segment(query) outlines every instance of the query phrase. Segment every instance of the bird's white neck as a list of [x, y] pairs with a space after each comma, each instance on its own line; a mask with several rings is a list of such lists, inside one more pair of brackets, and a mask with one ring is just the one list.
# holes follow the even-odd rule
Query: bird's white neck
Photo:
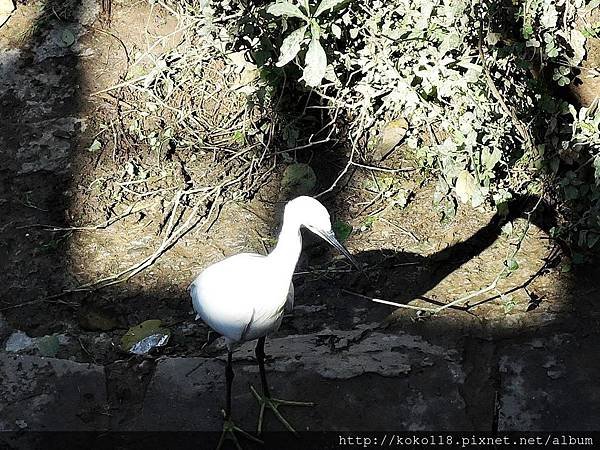
[[268, 256], [268, 257], [277, 268], [283, 278], [288, 279], [287, 284], [291, 279], [293, 274], [302, 249], [302, 241], [299, 224], [284, 220], [281, 232], [280, 232], [277, 245]]

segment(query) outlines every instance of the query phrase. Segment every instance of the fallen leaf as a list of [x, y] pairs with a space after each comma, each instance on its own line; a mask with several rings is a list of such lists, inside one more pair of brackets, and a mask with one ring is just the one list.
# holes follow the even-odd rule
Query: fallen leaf
[[467, 170], [463, 170], [458, 175], [455, 187], [457, 197], [462, 203], [466, 203], [470, 200], [475, 197], [479, 188], [474, 177]]
[[166, 345], [170, 336], [170, 331], [166, 328], [161, 327], [162, 322], [157, 319], [145, 321], [138, 325], [130, 328], [121, 340], [121, 349], [127, 352], [138, 354], [145, 354], [154, 348]]
[[400, 119], [394, 120], [385, 125], [378, 138], [377, 144], [373, 152], [373, 159], [376, 161], [380, 161], [386, 158], [393, 149], [400, 143], [407, 133], [408, 127], [408, 122], [402, 118]]
[[68, 47], [74, 44], [75, 40], [75, 36], [74, 36], [73, 32], [68, 29], [64, 29], [61, 34], [60, 39], [60, 45], [64, 47]]

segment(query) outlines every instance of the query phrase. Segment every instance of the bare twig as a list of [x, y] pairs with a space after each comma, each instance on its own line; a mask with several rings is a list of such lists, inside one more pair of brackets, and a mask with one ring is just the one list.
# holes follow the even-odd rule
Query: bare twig
[[498, 282], [506, 272], [508, 268], [504, 267], [502, 271], [498, 274], [491, 284], [486, 287], [471, 293], [465, 296], [450, 302], [434, 310], [436, 314], [448, 308], [467, 301], [470, 299], [478, 296], [488, 292], [496, 288]]
[[415, 171], [418, 169], [412, 167], [393, 169], [378, 167], [363, 164], [352, 161], [352, 165], [358, 167], [375, 171], [378, 171], [391, 173], [410, 172]]
[[438, 310], [431, 308], [425, 307], [421, 307], [408, 304], [404, 304], [390, 301], [371, 297], [366, 296], [358, 293], [343, 289], [342, 292], [369, 300], [375, 302], [407, 309], [415, 310], [420, 311], [425, 311], [434, 313]]
[[58, 227], [50, 225], [38, 224], [34, 224], [17, 227], [17, 229], [32, 228], [43, 228], [49, 231], [55, 232], [58, 231], [88, 231], [105, 229], [122, 219], [130, 215], [146, 209], [152, 205], [146, 203], [136, 207], [137, 202], [128, 207], [125, 212], [109, 219], [102, 223], [97, 225], [93, 225], [70, 227]]
[[357, 145], [360, 138], [364, 129], [364, 123], [366, 115], [366, 106], [361, 113], [360, 119], [361, 124], [358, 128], [355, 135], [350, 138], [352, 143], [350, 155], [348, 161], [345, 166], [343, 170], [341, 171], [333, 182], [330, 187], [316, 195], [315, 198], [318, 198], [329, 192], [333, 191], [342, 178], [345, 176], [349, 169], [354, 163], [353, 159], [356, 152]]

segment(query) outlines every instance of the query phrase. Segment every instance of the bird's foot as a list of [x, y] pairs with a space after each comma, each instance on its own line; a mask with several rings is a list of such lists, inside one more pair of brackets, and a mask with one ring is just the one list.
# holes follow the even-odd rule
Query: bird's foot
[[286, 429], [296, 435], [297, 433], [294, 429], [278, 410], [279, 406], [315, 406], [314, 402], [307, 402], [291, 401], [271, 398], [271, 397], [259, 394], [252, 385], [249, 387], [259, 403], [260, 408], [257, 432], [259, 436], [262, 432], [262, 427], [264, 416], [265, 408], [272, 410], [277, 419], [284, 425]]
[[[243, 450], [237, 438], [236, 433], [238, 433], [242, 436], [257, 443], [261, 444], [265, 443], [259, 439], [235, 425], [235, 423], [229, 418], [225, 418], [223, 426], [223, 430], [220, 437], [216, 450], [220, 450], [226, 440], [231, 440], [238, 450]], [[225, 417], [225, 413], [223, 410], [223, 414]]]

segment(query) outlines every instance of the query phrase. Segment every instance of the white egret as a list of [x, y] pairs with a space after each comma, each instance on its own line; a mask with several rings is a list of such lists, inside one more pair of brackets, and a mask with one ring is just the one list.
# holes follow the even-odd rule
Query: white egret
[[329, 213], [323, 205], [311, 197], [302, 196], [292, 200], [285, 207], [283, 222], [277, 245], [268, 256], [249, 253], [237, 254], [208, 267], [192, 282], [189, 288], [194, 308], [197, 314], [196, 318], [200, 318], [214, 330], [225, 337], [228, 350], [226, 373], [226, 398], [225, 421], [219, 447], [225, 437], [230, 437], [237, 443], [234, 430], [250, 436], [235, 425], [231, 418], [231, 387], [234, 375], [232, 367], [232, 354], [235, 344], [258, 339], [255, 352], [259, 367], [262, 386], [262, 396], [251, 388], [260, 405], [258, 433], [262, 432], [262, 424], [265, 408], [269, 408], [290, 432], [296, 432], [277, 409], [281, 405], [311, 406], [311, 403], [285, 401], [272, 398], [267, 383], [264, 364], [264, 345], [266, 335], [279, 329], [285, 311], [292, 310], [294, 295], [292, 278], [302, 247], [300, 228], [303, 226], [327, 241], [344, 255], [360, 270], [358, 264], [344, 247], [336, 240], [331, 224]]

